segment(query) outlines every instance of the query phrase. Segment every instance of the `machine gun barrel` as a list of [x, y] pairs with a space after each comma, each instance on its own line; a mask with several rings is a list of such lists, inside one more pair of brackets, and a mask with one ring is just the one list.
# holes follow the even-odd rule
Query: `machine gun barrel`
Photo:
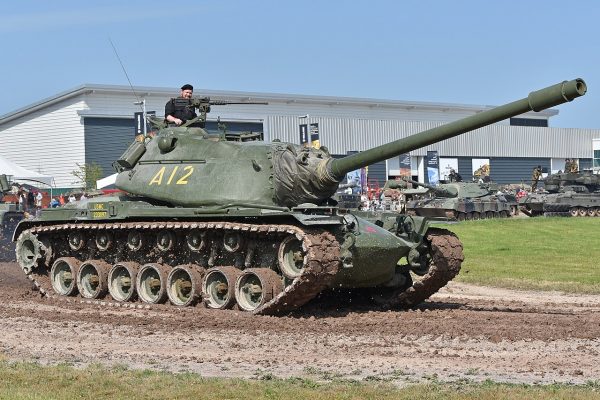
[[268, 105], [268, 102], [236, 102], [226, 101], [212, 100], [208, 102], [211, 105], [244, 105], [248, 104], [261, 105]]
[[585, 82], [580, 78], [569, 81], [565, 81], [531, 93], [525, 98], [434, 128], [430, 129], [414, 135], [355, 154], [344, 158], [332, 160], [328, 166], [328, 172], [331, 178], [339, 182], [348, 172], [400, 155], [459, 135], [530, 111], [539, 111], [565, 103], [584, 95], [587, 90]]
[[403, 179], [407, 182], [410, 183], [427, 188], [434, 192], [438, 195], [442, 197], [456, 197], [458, 193], [455, 189], [451, 187], [447, 188], [442, 188], [427, 184], [416, 181], [406, 178]]

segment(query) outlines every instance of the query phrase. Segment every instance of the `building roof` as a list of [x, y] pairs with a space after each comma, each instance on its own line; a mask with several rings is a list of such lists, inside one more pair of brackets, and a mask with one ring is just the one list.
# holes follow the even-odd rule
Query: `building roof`
[[[213, 98], [234, 101], [262, 101], [304, 104], [342, 105], [390, 108], [432, 110], [439, 110], [446, 111], [450, 109], [475, 112], [483, 111], [495, 107], [488, 105], [473, 105], [449, 103], [411, 101], [369, 98], [341, 97], [257, 92], [225, 91], [219, 90], [195, 89], [197, 93]], [[83, 94], [101, 93], [106, 94], [132, 94], [132, 87], [124, 85], [84, 84], [41, 100], [0, 116], [0, 125], [51, 105]], [[179, 92], [179, 88], [151, 87], [135, 86], [133, 90], [138, 98], [151, 96], [170, 97]], [[559, 114], [557, 109], [549, 109], [536, 114], [546, 118]]]

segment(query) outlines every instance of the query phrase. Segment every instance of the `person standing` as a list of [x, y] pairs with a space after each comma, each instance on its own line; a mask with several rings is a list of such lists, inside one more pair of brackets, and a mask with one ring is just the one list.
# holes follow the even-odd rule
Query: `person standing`
[[181, 87], [180, 97], [173, 98], [166, 103], [165, 108], [165, 120], [170, 123], [180, 126], [187, 121], [196, 117], [197, 115], [192, 107], [190, 107], [190, 103], [193, 93], [193, 86], [190, 84], [186, 84]]
[[39, 191], [38, 190], [36, 197], [36, 207], [37, 209], [41, 209], [42, 208], [42, 204], [43, 196], [41, 192]]
[[542, 169], [540, 165], [538, 165], [538, 166], [534, 168], [532, 172], [532, 176], [531, 191], [534, 192], [537, 190], [537, 186], [540, 179], [542, 175]]

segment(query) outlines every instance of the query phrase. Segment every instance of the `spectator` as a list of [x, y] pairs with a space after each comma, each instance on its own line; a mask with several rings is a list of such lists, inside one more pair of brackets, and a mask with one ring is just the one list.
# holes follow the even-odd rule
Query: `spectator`
[[75, 202], [76, 200], [75, 196], [72, 194], [70, 194], [70, 196], [68, 198], [69, 203]]
[[43, 197], [42, 193], [38, 191], [36, 197], [36, 207], [39, 209], [43, 208], [42, 207], [42, 203]]
[[53, 197], [50, 203], [50, 206], [51, 208], [55, 208], [59, 206], [60, 204], [59, 200], [58, 199], [54, 197], [54, 199]]

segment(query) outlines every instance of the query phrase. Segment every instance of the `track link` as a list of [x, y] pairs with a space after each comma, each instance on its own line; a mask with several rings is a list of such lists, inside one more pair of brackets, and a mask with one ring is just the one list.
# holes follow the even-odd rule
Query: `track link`
[[[175, 231], [187, 231], [196, 229], [209, 232], [213, 234], [218, 233], [234, 232], [278, 240], [286, 235], [293, 235], [301, 242], [305, 256], [301, 274], [290, 283], [271, 300], [254, 310], [253, 313], [270, 315], [278, 314], [296, 309], [316, 296], [331, 283], [340, 266], [340, 245], [332, 233], [318, 229], [304, 229], [291, 225], [272, 225], [264, 224], [258, 225], [228, 222], [170, 222], [166, 223], [152, 222], [131, 222], [127, 223], [94, 223], [66, 224], [34, 227], [22, 233], [20, 239], [24, 235], [31, 234], [45, 238], [51, 242], [64, 239], [67, 234], [78, 231], [85, 233], [97, 231], [107, 231], [114, 233], [136, 230], [145, 233], [156, 233], [164, 229]], [[28, 276], [43, 295], [50, 297], [64, 297], [54, 293], [48, 273], [53, 259], [57, 258], [55, 253], [53, 257], [40, 257], [35, 268], [31, 270]], [[116, 261], [128, 261], [126, 255]], [[74, 254], [63, 254], [59, 256], [74, 256]], [[183, 264], [190, 260], [180, 260]], [[97, 304], [105, 301], [96, 300]], [[156, 260], [145, 260], [150, 263]]]

